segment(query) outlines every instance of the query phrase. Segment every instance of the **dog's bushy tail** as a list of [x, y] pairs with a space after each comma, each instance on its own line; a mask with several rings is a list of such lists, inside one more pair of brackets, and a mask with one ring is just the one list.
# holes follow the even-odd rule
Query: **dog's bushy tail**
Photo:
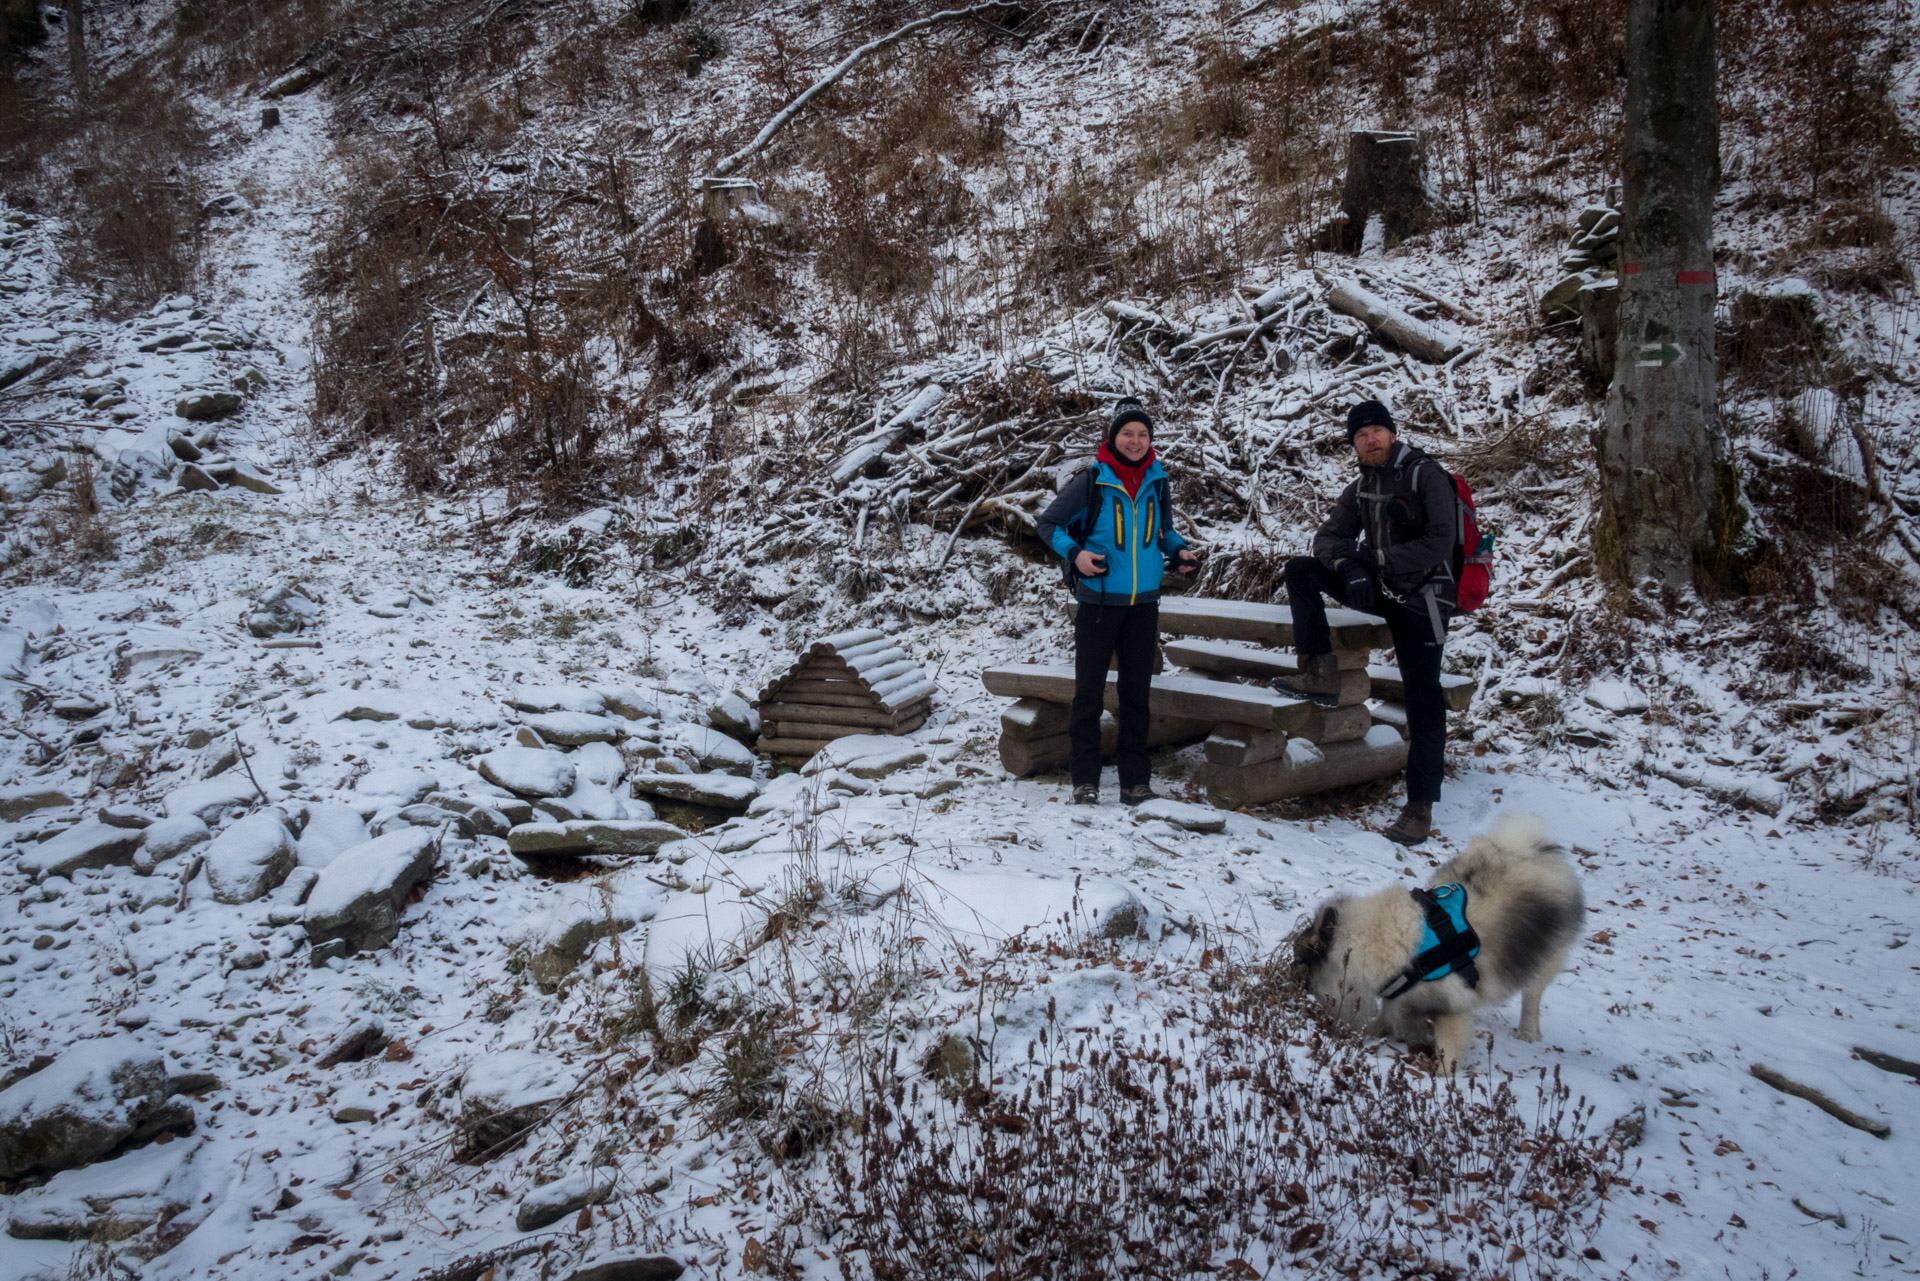
[[1546, 820], [1538, 815], [1517, 813], [1504, 817], [1485, 838], [1513, 857], [1565, 857], [1565, 847], [1550, 837]]

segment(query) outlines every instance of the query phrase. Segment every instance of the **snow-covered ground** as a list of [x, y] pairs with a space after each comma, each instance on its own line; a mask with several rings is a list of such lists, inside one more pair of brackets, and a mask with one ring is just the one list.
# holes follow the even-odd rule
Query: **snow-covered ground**
[[[92, 349], [64, 386], [126, 378], [121, 404], [84, 411], [85, 436], [9, 423], [22, 520], [60, 502], [54, 440], [82, 439], [108, 494], [116, 556], [0, 594], [1, 786], [8, 804], [60, 795], [0, 826], [0, 1071], [55, 1062], [0, 1094], [0, 1119], [153, 1056], [193, 1114], [160, 1141], [36, 1185], [0, 1183], [0, 1278], [63, 1277], [91, 1249], [77, 1234], [125, 1237], [122, 1270], [145, 1277], [408, 1277], [527, 1241], [550, 1253], [500, 1263], [515, 1278], [644, 1247], [689, 1264], [689, 1276], [736, 1276], [771, 1225], [768, 1182], [808, 1179], [806, 1157], [780, 1170], [753, 1125], [709, 1126], [723, 1039], [669, 1067], [643, 1034], [610, 1040], [639, 957], [665, 1003], [677, 975], [709, 1006], [831, 1009], [864, 984], [887, 1015], [860, 1030], [918, 1060], [947, 1033], [1038, 1026], [1039, 1013], [1149, 1035], [1180, 1027], [1179, 996], [1216, 946], [1249, 961], [1276, 948], [1319, 898], [1418, 878], [1509, 813], [1532, 813], [1572, 849], [1591, 916], [1567, 972], [1547, 991], [1543, 1041], [1510, 1036], [1512, 1009], [1479, 1020], [1491, 1042], [1474, 1069], [1512, 1071], [1530, 1108], [1537, 1068], [1557, 1073], [1625, 1150], [1591, 1254], [1563, 1264], [1598, 1276], [1894, 1276], [1920, 1272], [1920, 1164], [1911, 1157], [1914, 1078], [1881, 1070], [1853, 1049], [1920, 1061], [1913, 952], [1919, 860], [1909, 827], [1885, 821], [1831, 828], [1715, 757], [1738, 742], [1743, 703], [1707, 668], [1667, 674], [1733, 725], [1726, 739], [1680, 742], [1644, 692], [1617, 681], [1563, 691], [1598, 746], [1539, 751], [1507, 733], [1455, 743], [1438, 836], [1401, 852], [1373, 831], [1386, 803], [1322, 815], [1223, 814], [1223, 831], [1066, 805], [1066, 786], [1008, 778], [995, 755], [1000, 705], [976, 674], [993, 663], [1058, 658], [1068, 639], [1050, 569], [1006, 604], [895, 632], [941, 681], [930, 724], [905, 738], [776, 779], [711, 725], [793, 657], [802, 625], [730, 627], [666, 574], [580, 588], [525, 573], [465, 505], [397, 494], [363, 459], [319, 465], [305, 429], [311, 400], [306, 305], [299, 294], [315, 210], [326, 190], [323, 102], [290, 98], [280, 125], [223, 160], [214, 189], [245, 191], [248, 208], [215, 224], [212, 288], [126, 325], [92, 320], [56, 281], [48, 219], [17, 228], [0, 276], [7, 353]], [[430, 795], [505, 812], [528, 808], [478, 771], [483, 757], [515, 746], [517, 732], [590, 728], [615, 743], [571, 751], [543, 814], [630, 830], [647, 820], [690, 821], [670, 804], [629, 793], [635, 771], [751, 772], [747, 814], [580, 877], [563, 857], [523, 865], [499, 837], [405, 810]], [[368, 824], [438, 837], [431, 876], [402, 903], [392, 944], [313, 964], [305, 898], [353, 899]], [[182, 492], [169, 442], [197, 434], [169, 411], [258, 370], [239, 413], [196, 449], [267, 482]], [[483, 1165], [451, 1164], [457, 1120], [593, 1096], [578, 1124], [563, 1117]], [[1103, 964], [1027, 953], [989, 985], [1008, 941], [1084, 940], [1130, 910], [1136, 935]], [[789, 1073], [849, 1101], [853, 1054], [816, 1046]], [[1892, 1127], [1871, 1136], [1769, 1086], [1756, 1064]], [[87, 859], [137, 829], [94, 823], [103, 806], [132, 806], [150, 849]], [[1198, 750], [1159, 761], [1166, 790], [1199, 800], [1187, 781]], [[376, 1052], [320, 1066], [330, 1048], [377, 1023]], [[834, 1244], [805, 1237], [804, 1275], [835, 1275]], [[1808, 729], [1802, 753], [1838, 751], [1846, 723]], [[946, 540], [909, 526], [907, 550], [930, 562]], [[1731, 809], [1702, 788], [1742, 793], [1781, 813]], [[79, 849], [79, 862], [107, 861], [46, 875], [51, 856]]]

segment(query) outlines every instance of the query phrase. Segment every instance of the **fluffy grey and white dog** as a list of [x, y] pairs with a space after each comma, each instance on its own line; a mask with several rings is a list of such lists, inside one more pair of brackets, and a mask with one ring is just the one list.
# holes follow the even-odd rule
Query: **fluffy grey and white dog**
[[1373, 1035], [1392, 1033], [1411, 1044], [1432, 1043], [1444, 1071], [1455, 1071], [1472, 1039], [1472, 1011], [1504, 1004], [1517, 990], [1523, 997], [1517, 1038], [1538, 1041], [1541, 993], [1562, 967], [1584, 924], [1582, 886], [1560, 847], [1547, 838], [1538, 820], [1515, 816], [1502, 821], [1491, 833], [1474, 838], [1462, 854], [1432, 873], [1428, 888], [1459, 884], [1467, 889], [1467, 921], [1479, 938], [1476, 987], [1457, 970], [1440, 978], [1413, 982], [1402, 994], [1383, 1000], [1380, 993], [1413, 963], [1426, 937], [1424, 906], [1402, 885], [1361, 897], [1341, 897], [1324, 904], [1294, 937], [1295, 961], [1309, 990], [1344, 1021]]

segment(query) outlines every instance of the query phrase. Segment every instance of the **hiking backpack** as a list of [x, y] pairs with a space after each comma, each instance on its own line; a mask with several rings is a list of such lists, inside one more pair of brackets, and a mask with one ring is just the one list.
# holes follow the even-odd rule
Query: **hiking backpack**
[[1457, 590], [1457, 612], [1474, 612], [1483, 605], [1490, 592], [1495, 536], [1482, 530], [1477, 519], [1477, 509], [1470, 486], [1460, 475], [1443, 469], [1454, 489], [1456, 497], [1456, 538], [1452, 559], [1452, 567]]

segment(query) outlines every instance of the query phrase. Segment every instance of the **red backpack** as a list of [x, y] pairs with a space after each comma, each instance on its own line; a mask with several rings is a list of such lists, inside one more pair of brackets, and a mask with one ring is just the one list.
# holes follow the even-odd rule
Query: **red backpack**
[[1474, 612], [1484, 603], [1490, 591], [1495, 535], [1482, 530], [1477, 520], [1477, 509], [1470, 486], [1460, 475], [1447, 472], [1456, 493], [1457, 503], [1456, 540], [1453, 555], [1453, 572], [1457, 587], [1457, 612]]

